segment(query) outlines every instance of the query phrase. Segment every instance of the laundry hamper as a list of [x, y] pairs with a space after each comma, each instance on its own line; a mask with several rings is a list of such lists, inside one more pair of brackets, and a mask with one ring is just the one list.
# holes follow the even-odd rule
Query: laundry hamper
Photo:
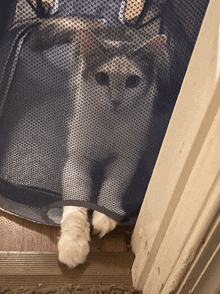
[[187, 67], [209, 0], [145, 0], [104, 0], [83, 1], [67, 0], [15, 0], [7, 11], [7, 20], [1, 40], [0, 57], [1, 89], [0, 105], [0, 207], [5, 211], [41, 224], [60, 225], [63, 206], [83, 206], [93, 210], [97, 210], [122, 223], [134, 223], [143, 200]]

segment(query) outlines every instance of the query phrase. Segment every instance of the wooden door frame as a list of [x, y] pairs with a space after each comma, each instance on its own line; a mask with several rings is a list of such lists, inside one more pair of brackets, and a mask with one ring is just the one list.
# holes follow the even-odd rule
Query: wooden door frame
[[142, 290], [144, 294], [165, 294], [176, 293], [177, 289], [198, 254], [199, 250], [204, 243], [204, 239], [219, 209], [220, 199], [220, 156], [218, 156], [220, 147], [220, 27], [220, 0], [211, 0], [208, 7], [183, 83], [154, 171], [132, 236], [132, 248], [136, 257], [132, 268], [133, 282], [136, 288]]

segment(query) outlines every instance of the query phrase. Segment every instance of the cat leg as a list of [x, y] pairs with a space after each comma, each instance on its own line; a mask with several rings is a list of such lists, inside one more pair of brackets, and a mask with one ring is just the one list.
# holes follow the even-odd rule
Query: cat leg
[[90, 198], [92, 190], [92, 182], [90, 174], [91, 170], [91, 161], [87, 159], [84, 157], [80, 158], [81, 157], [76, 155], [74, 156], [79, 158], [72, 158], [68, 159], [64, 167], [62, 177], [62, 196], [63, 200], [69, 200], [88, 201], [91, 199]]
[[[136, 170], [139, 157], [138, 155], [134, 154], [131, 158], [123, 157], [117, 158], [111, 165], [107, 167], [105, 178], [101, 188], [97, 203], [101, 206], [103, 206], [113, 212], [114, 212], [123, 217], [125, 214], [122, 207], [122, 198], [125, 192], [128, 187], [133, 176]], [[92, 224], [94, 229], [94, 233], [97, 233], [101, 237], [112, 230], [116, 227], [118, 223], [116, 221], [102, 213], [96, 211], [93, 213]]]
[[[84, 263], [90, 250], [89, 246], [90, 234], [90, 224], [88, 220], [87, 209], [88, 208], [71, 206], [64, 206], [61, 224], [61, 236], [58, 243], [58, 249], [59, 253], [58, 255], [59, 261], [67, 265], [71, 268], [73, 268], [80, 264]], [[64, 167], [62, 178], [63, 184], [63, 199], [68, 200], [89, 201], [92, 184], [90, 177], [90, 169], [91, 165], [90, 161], [79, 157], [76, 152], [76, 159], [73, 156], [68, 159]]]
[[80, 264], [85, 262], [90, 250], [89, 246], [90, 236], [90, 224], [88, 220], [87, 212], [87, 208], [81, 207], [67, 206], [63, 208], [63, 214], [61, 224], [61, 236], [58, 243], [58, 253], [59, 251], [58, 257], [59, 261], [65, 264], [70, 268], [73, 268]]

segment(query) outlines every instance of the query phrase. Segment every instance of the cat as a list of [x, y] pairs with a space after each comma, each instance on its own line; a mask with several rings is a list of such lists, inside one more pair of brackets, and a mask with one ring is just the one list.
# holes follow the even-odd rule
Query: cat
[[[166, 37], [162, 35], [157, 36], [136, 48], [127, 42], [113, 41], [102, 43], [92, 32], [89, 25], [74, 19], [73, 24], [69, 18], [66, 26], [61, 22], [58, 31], [52, 31], [49, 26], [44, 26], [44, 40], [40, 45], [49, 46], [49, 39], [45, 33], [45, 28], [57, 43], [62, 42], [62, 38], [71, 38], [72, 49], [70, 53], [72, 62], [72, 73], [70, 77], [69, 88], [71, 95], [73, 110], [68, 124], [69, 132], [67, 141], [68, 147], [68, 156], [62, 173], [63, 193], [63, 200], [71, 199], [89, 201], [93, 186], [91, 175], [94, 168], [100, 165], [104, 172], [104, 178], [102, 182], [97, 201], [98, 205], [122, 217], [126, 214], [122, 207], [122, 198], [135, 172], [139, 161], [144, 150], [148, 125], [145, 112], [152, 110], [153, 104], [153, 97], [156, 92], [156, 77], [155, 62], [166, 41]], [[89, 253], [90, 225], [86, 207], [64, 206], [61, 224], [61, 235], [58, 242], [58, 257], [60, 262], [66, 264], [69, 268], [73, 268], [85, 262]], [[115, 228], [118, 222], [101, 212], [94, 210], [92, 217], [93, 231], [101, 237]]]
[[[103, 45], [88, 31], [79, 30], [81, 53], [83, 57], [81, 68], [76, 76], [72, 76], [75, 88], [74, 114], [70, 123], [70, 130], [68, 142], [68, 158], [63, 173], [63, 196], [65, 200], [71, 195], [80, 198], [80, 194], [90, 196], [92, 187], [91, 176], [91, 171], [95, 164], [109, 160], [105, 167], [105, 175], [98, 198], [98, 204], [111, 210], [114, 202], [115, 212], [123, 216], [124, 212], [121, 207], [121, 199], [134, 174], [145, 145], [145, 135], [147, 126], [144, 117], [146, 110], [152, 107], [152, 101], [147, 99], [147, 94], [155, 88], [155, 84], [152, 80], [153, 70], [152, 51], [153, 46], [156, 54], [158, 47], [162, 46], [165, 40], [164, 36], [158, 36], [134, 52], [120, 53], [116, 50], [108, 55]], [[61, 224], [61, 237], [59, 241], [59, 260], [70, 267], [74, 267], [85, 261], [89, 251], [90, 227], [87, 217], [87, 208], [79, 207], [65, 207]], [[102, 237], [117, 226], [117, 222], [101, 212], [94, 211], [92, 221], [94, 231]]]

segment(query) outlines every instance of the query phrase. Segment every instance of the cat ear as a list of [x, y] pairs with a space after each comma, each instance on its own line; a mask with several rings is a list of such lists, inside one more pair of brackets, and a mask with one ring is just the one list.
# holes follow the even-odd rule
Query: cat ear
[[90, 32], [86, 30], [82, 29], [80, 29], [78, 33], [79, 37], [80, 47], [80, 51], [88, 67], [94, 67], [98, 65], [105, 57], [105, 49], [104, 47], [98, 39]]
[[167, 38], [165, 35], [158, 35], [150, 40], [134, 51], [134, 53], [135, 55], [141, 53], [150, 54], [154, 56], [156, 58], [160, 53], [166, 42]]

